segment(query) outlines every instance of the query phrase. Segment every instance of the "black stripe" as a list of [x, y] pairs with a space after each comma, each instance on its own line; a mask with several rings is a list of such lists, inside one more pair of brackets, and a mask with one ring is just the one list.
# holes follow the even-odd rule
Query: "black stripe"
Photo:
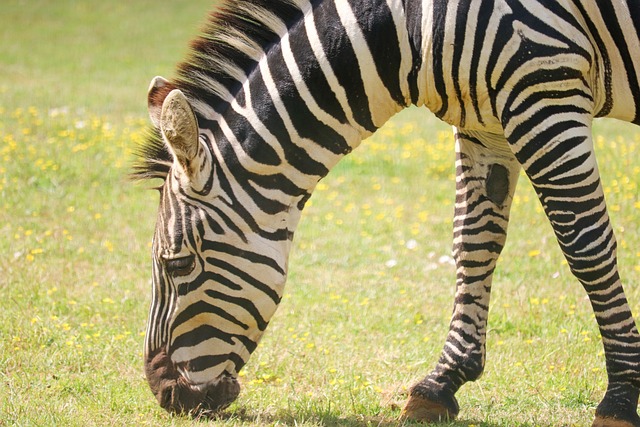
[[443, 60], [444, 42], [446, 29], [447, 7], [447, 1], [433, 1], [433, 12], [432, 41], [432, 66], [433, 70], [432, 74], [436, 90], [441, 100], [442, 104], [439, 110], [433, 113], [439, 117], [443, 117], [448, 109], [448, 100], [445, 79], [451, 76], [445, 76]]
[[[550, 167], [569, 151], [583, 144], [587, 137], [582, 135], [566, 138], [558, 142], [553, 148], [545, 148], [545, 154], [540, 157], [532, 163], [528, 169], [534, 173]], [[562, 131], [572, 127], [577, 127], [575, 122], [568, 121], [569, 125], [564, 127], [561, 123], [555, 123], [540, 133], [548, 133], [551, 139], [562, 132]], [[564, 169], [563, 165], [558, 167]], [[561, 130], [555, 129], [559, 127]]]
[[417, 77], [422, 65], [422, 2], [418, 1], [403, 0], [403, 3], [405, 11], [406, 23], [412, 55], [412, 67], [408, 77], [410, 94], [412, 103], [417, 103], [419, 99], [419, 91]]
[[[306, 31], [299, 30], [295, 32], [295, 37], [290, 37], [290, 44], [292, 53], [302, 76], [303, 81], [307, 83], [308, 88], [319, 107], [324, 111], [331, 115], [341, 123], [347, 123], [347, 118], [339, 103], [326, 78], [314, 53], [308, 38]], [[301, 21], [301, 25], [307, 24]]]
[[227, 362], [230, 360], [234, 363], [234, 368], [236, 372], [240, 371], [246, 362], [241, 357], [235, 353], [229, 353], [231, 354], [209, 355], [196, 357], [189, 362], [189, 370], [192, 372], [202, 371]]
[[323, 146], [334, 154], [343, 155], [350, 153], [352, 149], [342, 135], [337, 132], [331, 127], [322, 122], [311, 112], [306, 103], [301, 98], [294, 81], [286, 65], [280, 46], [276, 46], [270, 52], [268, 63], [273, 79], [276, 83], [280, 97], [285, 107], [293, 125], [296, 131], [301, 138], [305, 138]]
[[[612, 2], [600, 1], [598, 4], [606, 26], [615, 44], [622, 59], [627, 76], [627, 80], [632, 97], [635, 101], [634, 106], [640, 104], [640, 86], [638, 83], [638, 77], [634, 62], [624, 37], [624, 32], [629, 32], [627, 27], [624, 31], [621, 27]], [[638, 109], [636, 108], [634, 117], [632, 123], [640, 123], [639, 120], [640, 119]], [[638, 4], [629, 5], [630, 9], [638, 10]], [[636, 22], [633, 24], [637, 25], [638, 16], [636, 16]]]
[[246, 244], [248, 241], [244, 233], [223, 211], [216, 207], [210, 204], [205, 204], [201, 202], [204, 206], [208, 208], [207, 210], [215, 212], [218, 216], [232, 232], [238, 236]]
[[[220, 235], [224, 234], [224, 230], [217, 220], [216, 220], [212, 217], [210, 215], [206, 215], [205, 218], [210, 230], [214, 233]], [[204, 236], [205, 233], [204, 224], [202, 224], [200, 230], [199, 228], [199, 232], [201, 229], [201, 236]]]
[[[494, 268], [489, 268], [491, 269], [486, 270], [482, 273], [477, 275], [469, 275], [458, 273], [458, 277], [462, 282], [467, 284], [474, 283], [482, 282], [486, 280], [492, 276], [494, 272]], [[461, 266], [466, 266], [462, 263]], [[490, 251], [493, 252], [495, 251]]]
[[[261, 175], [251, 173], [245, 169], [241, 162], [238, 158], [231, 144], [227, 139], [221, 135], [216, 140], [217, 145], [226, 164], [230, 171], [234, 174], [234, 178], [253, 200], [262, 211], [271, 214], [276, 214], [289, 208], [278, 201], [267, 198], [249, 184], [249, 180], [253, 180], [258, 183], [263, 182], [272, 182], [274, 176], [270, 175], [263, 179]], [[285, 150], [294, 148], [304, 156], [305, 166], [311, 168], [310, 164], [316, 164], [320, 165], [321, 170], [315, 172], [325, 173], [329, 173], [325, 166], [309, 158], [304, 150], [291, 143], [283, 147]], [[283, 191], [287, 190], [297, 196], [303, 194], [303, 190], [296, 186], [289, 180], [280, 175], [276, 175]], [[231, 188], [219, 167], [218, 169], [218, 177], [221, 187], [224, 183], [227, 196], [233, 198]], [[283, 144], [290, 139], [278, 141]]]
[[[183, 219], [180, 201], [170, 185], [165, 186], [165, 190], [162, 209], [165, 216], [163, 223], [164, 224], [174, 223], [174, 230], [167, 230], [167, 234], [161, 235], [164, 239], [164, 249], [172, 249], [177, 253], [181, 251], [183, 232], [182, 225]], [[179, 193], [183, 190], [179, 187], [178, 187]], [[170, 179], [178, 179], [174, 177]], [[170, 236], [173, 240], [169, 239]]]
[[226, 262], [216, 258], [207, 257], [206, 262], [211, 265], [219, 268], [224, 271], [227, 271], [238, 277], [246, 283], [265, 294], [272, 300], [275, 305], [279, 304], [281, 298], [280, 297], [275, 290], [274, 290], [266, 284], [255, 278], [246, 272]]
[[177, 329], [182, 324], [188, 321], [196, 316], [204, 313], [208, 313], [216, 315], [246, 330], [250, 327], [219, 307], [212, 305], [205, 301], [196, 301], [195, 303], [191, 304], [180, 312], [173, 321], [172, 326], [172, 330]]
[[[186, 201], [187, 200], [193, 203], [207, 208], [207, 215], [208, 223], [211, 212], [215, 212], [219, 217], [232, 232], [240, 237], [242, 241], [247, 242], [246, 238], [242, 230], [221, 210], [217, 207], [201, 199], [193, 199], [187, 194], [184, 188], [180, 187], [179, 191]], [[182, 232], [180, 228], [180, 233], [175, 232], [174, 239], [176, 243], [182, 242], [182, 238], [178, 239], [178, 236], [182, 236]], [[229, 191], [224, 194], [232, 198], [233, 194], [229, 188]], [[211, 229], [221, 231], [220, 225], [219, 224]], [[192, 238], [191, 242], [193, 247], [197, 247], [196, 243]], [[181, 245], [174, 250], [178, 254]], [[242, 212], [238, 212], [241, 216]], [[249, 218], [253, 221], [253, 217]], [[214, 221], [212, 217], [210, 221]], [[174, 209], [177, 210], [178, 206]], [[219, 178], [222, 175], [218, 175]]]
[[[493, 202], [490, 202], [489, 207], [484, 208], [482, 211], [474, 215], [472, 218], [481, 217], [491, 217], [501, 219], [506, 222], [507, 218], [503, 215], [498, 212], [493, 206]], [[464, 209], [468, 212], [475, 212], [477, 208], [487, 204], [489, 200], [486, 198], [479, 198], [471, 204], [467, 199], [467, 205]], [[460, 220], [454, 222], [455, 226], [460, 225]]]
[[506, 230], [495, 222], [491, 221], [474, 228], [472, 225], [477, 222], [485, 219], [486, 217], [483, 212], [474, 217], [475, 221], [471, 221], [465, 220], [463, 223], [464, 226], [462, 230], [460, 230], [460, 235], [469, 236], [479, 235], [485, 233], [491, 233], [497, 235], [506, 235]]
[[[493, 43], [490, 47], [485, 47], [486, 51], [489, 55], [487, 62], [485, 78], [485, 84], [488, 91], [494, 117], [499, 117], [497, 109], [497, 95], [501, 87], [497, 83], [495, 87], [492, 81], [492, 75], [496, 72], [499, 62], [500, 55], [504, 48], [504, 46], [510, 39], [513, 33], [513, 17], [509, 15], [501, 17], [497, 27], [493, 30], [496, 35]], [[505, 72], [501, 69], [501, 75], [504, 76]]]
[[[590, 169], [583, 172], [570, 175], [566, 175], [560, 178], [558, 176], [568, 171], [579, 170], [585, 163], [591, 155], [591, 153], [586, 153], [562, 163], [559, 167], [549, 171], [544, 176], [532, 178], [538, 171], [527, 170], [527, 173], [532, 181], [543, 193], [543, 197], [545, 201], [549, 198], [553, 197], [558, 198], [567, 198], [568, 194], [573, 198], [595, 194], [598, 181], [588, 185], [580, 185], [592, 175], [594, 171]], [[581, 201], [582, 205], [580, 211], [587, 211], [587, 201]]]
[[[465, 102], [464, 102], [460, 85], [460, 69], [462, 56], [465, 43], [469, 10], [471, 5], [471, 0], [463, 0], [458, 3], [458, 7], [456, 11], [456, 17], [452, 64], [452, 78], [454, 88], [460, 109], [460, 121], [457, 125], [461, 127], [465, 127], [466, 117]], [[469, 73], [474, 75], [474, 72]]]
[[209, 282], [213, 282], [218, 285], [221, 285], [231, 290], [238, 291], [242, 291], [243, 287], [239, 284], [229, 279], [222, 275], [204, 270], [191, 281], [179, 284], [178, 289], [178, 295], [183, 296], [198, 289], [202, 286]]
[[167, 329], [169, 324], [168, 314], [168, 309], [170, 302], [174, 295], [167, 282], [163, 273], [163, 268], [157, 260], [153, 260], [156, 265], [153, 272], [157, 274], [153, 281], [156, 291], [156, 297], [151, 306], [151, 315], [149, 321], [151, 324], [150, 335], [145, 339], [154, 341], [161, 340], [155, 344], [160, 345], [167, 339], [168, 335]]
[[377, 72], [383, 83], [396, 103], [402, 106], [407, 106], [405, 98], [400, 85], [400, 71], [402, 60], [399, 41], [399, 35], [394, 23], [392, 13], [385, 1], [373, 2], [369, 0], [348, 0], [355, 17], [367, 43], [369, 49], [373, 57]]
[[[211, 155], [211, 172], [201, 190], [192, 189], [192, 191], [200, 196], [207, 196], [211, 191], [213, 187], [215, 174], [216, 162], [215, 156], [213, 156], [212, 144], [209, 138], [206, 134], [200, 132], [199, 138], [201, 138], [204, 142], [207, 147], [207, 149]], [[198, 173], [202, 174], [205, 166], [209, 160], [205, 160], [202, 164]]]
[[489, 29], [489, 22], [493, 13], [494, 5], [494, 0], [484, 0], [481, 3], [476, 22], [476, 28], [474, 40], [474, 44], [470, 66], [471, 72], [469, 76], [469, 83], [470, 95], [477, 119], [480, 124], [485, 124], [480, 110], [478, 96], [478, 81], [479, 73], [472, 71], [479, 69], [480, 60], [485, 51], [484, 47], [485, 39]]
[[[238, 200], [232, 190], [231, 183], [218, 167], [218, 173], [216, 176], [216, 180], [221, 188], [226, 197], [218, 200], [220, 200], [243, 219], [253, 232], [257, 233], [266, 239], [278, 241], [289, 239], [290, 232], [286, 229], [281, 229], [273, 231], [262, 230], [255, 220], [252, 213], [247, 210]], [[208, 210], [215, 212], [230, 230], [237, 234], [244, 242], [248, 242], [244, 233], [222, 210], [212, 204], [200, 199], [194, 200], [194, 202]], [[243, 178], [238, 182], [252, 188], [246, 188], [250, 195], [256, 195], [257, 191], [250, 186], [247, 182], [247, 178]], [[253, 200], [260, 207], [259, 202], [267, 203], [271, 201], [259, 195], [259, 200]], [[268, 212], [270, 212], [275, 209], [272, 204]], [[272, 202], [282, 207], [283, 205], [278, 202]], [[275, 210], [273, 213], [281, 212], [283, 210]], [[185, 193], [185, 197], [189, 197]]]
[[238, 247], [221, 242], [216, 241], [204, 240], [202, 243], [202, 251], [213, 251], [228, 254], [237, 257], [255, 264], [260, 264], [270, 268], [282, 275], [286, 274], [281, 266], [272, 258], [255, 252], [242, 249]]
[[205, 292], [210, 298], [218, 299], [234, 304], [248, 312], [255, 320], [259, 330], [264, 331], [268, 325], [268, 321], [264, 319], [259, 311], [252, 301], [247, 299], [238, 297], [234, 297], [218, 292], [211, 290], [206, 290]]
[[257, 344], [244, 335], [231, 334], [208, 324], [203, 324], [176, 337], [171, 344], [171, 348], [175, 350], [176, 349], [186, 347], [192, 347], [210, 339], [218, 339], [230, 345], [235, 345], [237, 341], [241, 343], [251, 352], [256, 349]]
[[603, 83], [605, 91], [605, 97], [602, 108], [595, 114], [599, 117], [607, 116], [611, 111], [613, 104], [613, 89], [611, 71], [611, 64], [608, 52], [608, 48], [602, 39], [596, 26], [593, 22], [588, 13], [584, 8], [581, 1], [573, 0], [574, 6], [580, 11], [581, 17], [588, 27], [589, 34], [596, 44], [604, 69], [602, 73], [604, 77]]
[[[640, 39], [640, 9], [636, 0], [627, 0], [627, 8], [630, 13], [630, 17], [634, 25], [635, 33], [635, 40]], [[640, 99], [636, 98], [634, 104], [637, 106], [640, 105]], [[640, 114], [636, 106], [636, 117]], [[637, 124], [640, 124], [637, 120], [633, 122]], [[630, 31], [630, 29], [626, 29], [626, 31]]]
[[254, 74], [249, 83], [252, 95], [253, 107], [257, 116], [260, 117], [264, 124], [281, 146], [284, 152], [287, 162], [295, 168], [305, 174], [323, 177], [329, 172], [325, 165], [311, 158], [306, 150], [293, 143], [284, 122], [274, 106], [262, 75]]
[[[491, 258], [487, 258], [483, 261], [480, 261], [467, 259], [463, 260], [458, 260], [458, 264], [459, 266], [463, 266], [467, 268], [485, 268], [489, 266], [497, 260]], [[476, 298], [475, 295], [473, 298]], [[479, 295], [477, 298], [480, 298]], [[462, 295], [466, 295], [468, 294], [464, 294]]]
[[[548, 105], [542, 107], [526, 120], [516, 125], [508, 137], [510, 143], [515, 144], [523, 138], [528, 135], [533, 128], [540, 123], [555, 115], [565, 113], [572, 113], [589, 114], [589, 112], [580, 107], [562, 105], [558, 106], [554, 105]], [[542, 148], [548, 141], [548, 139], [534, 137], [524, 145], [516, 155], [517, 159], [521, 164], [526, 163], [529, 157]], [[507, 117], [504, 121], [508, 121], [511, 117]]]
[[314, 11], [317, 32], [321, 35], [321, 40], [325, 54], [330, 63], [334, 73], [340, 84], [346, 91], [349, 104], [353, 113], [354, 119], [363, 127], [370, 132], [374, 132], [377, 128], [372, 121], [372, 117], [361, 74], [365, 70], [357, 70], [348, 64], [354, 64], [355, 52], [344, 27], [340, 24], [340, 19], [333, 1], [324, 1], [319, 4]]
[[276, 152], [255, 130], [251, 124], [243, 115], [239, 114], [234, 110], [229, 108], [224, 116], [224, 120], [231, 130], [239, 145], [248, 156], [255, 161], [266, 165], [277, 166], [282, 163], [280, 158]]
[[484, 250], [491, 253], [496, 253], [494, 254], [499, 255], [502, 250], [503, 246], [495, 242], [491, 242], [475, 243], [466, 242], [461, 244], [456, 245], [455, 249], [466, 252], [472, 252]]
[[[584, 126], [581, 122], [566, 120], [561, 122], [554, 122], [536, 135], [523, 146], [517, 154], [519, 160], [524, 163], [531, 157], [539, 153], [546, 151], [550, 141], [554, 140], [558, 136], [572, 129], [579, 129]], [[526, 121], [514, 129], [514, 137], [518, 139], [523, 137], [520, 132], [525, 128], [531, 130], [538, 122], [534, 119], [539, 118], [534, 115], [531, 119]], [[539, 167], [527, 170], [532, 174], [542, 169], [547, 164], [541, 159], [546, 156], [542, 156], [542, 158], [535, 161], [533, 164]], [[561, 143], [560, 145], [568, 149], [574, 147], [574, 145], [569, 146]], [[539, 117], [544, 120], [542, 113]], [[557, 156], [554, 160], [558, 160]]]
[[[598, 180], [587, 185], [579, 185], [593, 173], [590, 171], [583, 174], [576, 174], [571, 178], [576, 182], [567, 184], [562, 183], [561, 185], [569, 185], [569, 188], [557, 187], [544, 187], [534, 186], [544, 207], [546, 212], [582, 212], [597, 211], [586, 217], [587, 219], [574, 220], [576, 223], [554, 224], [554, 229], [559, 233], [558, 242], [564, 249], [573, 243], [569, 235], [574, 235], [578, 232], [591, 226], [596, 222], [593, 218], [604, 215], [606, 208], [601, 197], [592, 197], [600, 184]], [[566, 198], [568, 191], [575, 199]], [[597, 239], [600, 236], [594, 236], [593, 239]], [[566, 258], [571, 254], [565, 253]], [[575, 159], [577, 163], [581, 159]], [[580, 226], [576, 225], [580, 222]]]
[[[185, 222], [183, 230], [184, 230], [184, 236], [183, 241], [187, 243], [186, 247], [196, 248], [198, 243], [197, 240], [203, 236], [198, 229], [202, 224], [199, 217], [198, 213], [194, 211], [193, 207], [186, 203], [182, 204], [185, 208], [185, 218], [189, 219]], [[194, 233], [193, 229], [195, 224], [196, 229]]]
[[[480, 299], [483, 298], [483, 295], [473, 295], [469, 293], [464, 293], [459, 296], [456, 300], [457, 303], [467, 305], [474, 305], [486, 311], [490, 308], [486, 305], [479, 302]], [[470, 323], [475, 324], [475, 322], [473, 321]]]

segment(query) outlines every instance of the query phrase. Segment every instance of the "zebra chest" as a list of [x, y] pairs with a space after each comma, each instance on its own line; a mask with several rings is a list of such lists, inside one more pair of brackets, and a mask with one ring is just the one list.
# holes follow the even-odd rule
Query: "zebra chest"
[[427, 59], [425, 65], [426, 72], [423, 84], [425, 96], [425, 106], [439, 118], [450, 125], [469, 130], [484, 131], [494, 133], [502, 133], [501, 123], [497, 117], [491, 95], [483, 69], [478, 67], [469, 56], [454, 57], [454, 51], [450, 48], [451, 52], [444, 50], [440, 56], [434, 55]]
[[454, 82], [453, 80], [446, 82], [443, 88], [437, 90], [433, 81], [427, 82], [427, 98], [424, 105], [440, 119], [452, 126], [470, 131], [479, 131], [500, 134], [504, 132], [499, 120], [494, 114], [488, 91], [484, 89], [479, 88], [467, 79], [459, 79]]

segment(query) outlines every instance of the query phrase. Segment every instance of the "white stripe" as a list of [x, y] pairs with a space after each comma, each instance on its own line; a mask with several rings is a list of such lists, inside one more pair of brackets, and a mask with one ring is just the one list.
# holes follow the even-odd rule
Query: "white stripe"
[[354, 128], [358, 130], [362, 137], [371, 134], [354, 119], [353, 112], [350, 107], [345, 89], [340, 84], [325, 53], [321, 43], [313, 12], [310, 5], [303, 7], [305, 15], [304, 21], [306, 33], [315, 56], [325, 77], [345, 114], [349, 122]]
[[346, 1], [336, 1], [335, 4], [338, 14], [353, 47], [368, 100], [373, 123], [376, 127], [380, 127], [393, 115], [402, 109], [393, 99], [388, 89], [384, 84], [377, 72], [376, 64], [367, 44], [366, 40], [359, 26], [356, 18], [348, 2]]
[[320, 145], [320, 141], [317, 142], [306, 138], [303, 138], [299, 135], [281, 98], [276, 84], [271, 74], [266, 58], [259, 63], [259, 68], [266, 86], [268, 92], [271, 98], [276, 111], [282, 120], [289, 135], [291, 142], [303, 148], [312, 159], [325, 165], [329, 168], [337, 163], [343, 155], [337, 155], [329, 150]]
[[262, 24], [281, 37], [287, 32], [286, 26], [282, 19], [269, 10], [259, 6], [257, 6], [249, 2], [238, 2], [234, 4], [237, 9], [242, 10], [249, 16]]
[[329, 113], [325, 112], [317, 103], [314, 97], [304, 79], [293, 54], [291, 47], [289, 33], [283, 37], [281, 43], [282, 51], [286, 64], [301, 98], [312, 113], [316, 118], [342, 135], [351, 146], [357, 145], [361, 139], [360, 133], [351, 125], [342, 123]]
[[[612, 3], [622, 31], [625, 45], [628, 49], [629, 54], [634, 60], [635, 75], [627, 75], [627, 81], [625, 81], [625, 98], [633, 101], [630, 96], [631, 92], [628, 83], [628, 81], [636, 82], [640, 81], [638, 62], [637, 59], [640, 58], [640, 45], [638, 42], [637, 33], [633, 30], [634, 24], [631, 18], [631, 11], [629, 11], [624, 2], [613, 1]], [[635, 112], [630, 114], [631, 120], [637, 113], [637, 102], [627, 102], [624, 107]], [[637, 10], [639, 6], [637, 2], [631, 2], [633, 8]], [[626, 72], [625, 67], [618, 67], [620, 72]], [[612, 49], [616, 49], [614, 44]], [[637, 13], [635, 10], [633, 13]]]
[[420, 46], [422, 55], [421, 67], [417, 75], [417, 85], [419, 93], [418, 100], [415, 105], [421, 106], [424, 105], [432, 111], [437, 111], [436, 104], [433, 104], [433, 100], [439, 100], [438, 94], [433, 83], [434, 79], [429, 77], [432, 70], [431, 54], [432, 50], [432, 28], [433, 24], [432, 3], [427, 1], [422, 1], [422, 20], [421, 24], [422, 38], [422, 46]]

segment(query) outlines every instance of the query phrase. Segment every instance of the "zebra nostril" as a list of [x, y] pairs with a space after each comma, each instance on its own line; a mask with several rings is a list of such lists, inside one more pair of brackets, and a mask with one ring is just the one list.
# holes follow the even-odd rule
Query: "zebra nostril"
[[224, 374], [218, 380], [208, 385], [203, 392], [202, 408], [209, 411], [216, 412], [223, 410], [229, 406], [238, 396], [240, 391], [240, 386], [236, 379]]
[[175, 388], [174, 386], [170, 386], [165, 388], [160, 392], [158, 399], [161, 406], [161, 407], [166, 408], [168, 409], [172, 407], [174, 402], [174, 392]]

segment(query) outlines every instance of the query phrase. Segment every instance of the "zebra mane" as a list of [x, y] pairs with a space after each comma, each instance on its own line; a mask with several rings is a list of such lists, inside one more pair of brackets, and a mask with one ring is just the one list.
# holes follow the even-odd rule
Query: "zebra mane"
[[[161, 102], [170, 91], [177, 88], [184, 92], [198, 114], [207, 111], [221, 111], [231, 102], [261, 58], [286, 34], [290, 26], [302, 17], [303, 4], [309, 5], [311, 3], [303, 0], [223, 0], [221, 6], [211, 13], [199, 36], [191, 42], [191, 50], [186, 59], [178, 65], [177, 77], [155, 94]], [[131, 174], [132, 178], [137, 180], [159, 178], [166, 178], [172, 163], [172, 159], [157, 129], [151, 129], [145, 143], [138, 151], [138, 159]]]

